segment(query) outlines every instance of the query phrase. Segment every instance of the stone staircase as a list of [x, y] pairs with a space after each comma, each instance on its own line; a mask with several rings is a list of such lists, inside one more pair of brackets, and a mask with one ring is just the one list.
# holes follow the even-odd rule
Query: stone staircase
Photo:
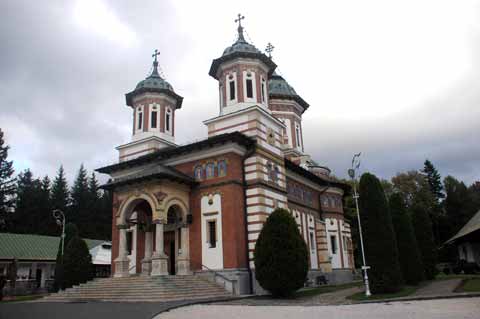
[[106, 301], [131, 302], [159, 302], [189, 300], [229, 299], [233, 296], [222, 287], [202, 277], [193, 275], [187, 276], [165, 276], [147, 277], [137, 276], [118, 278], [100, 278], [65, 290], [61, 292], [52, 294], [43, 298], [39, 301], [52, 302]]

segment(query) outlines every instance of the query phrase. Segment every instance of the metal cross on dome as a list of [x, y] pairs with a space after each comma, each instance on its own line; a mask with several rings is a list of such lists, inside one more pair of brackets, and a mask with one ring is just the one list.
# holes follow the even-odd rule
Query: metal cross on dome
[[239, 26], [240, 29], [242, 27], [241, 23], [241, 19], [242, 20], [246, 18], [239, 13], [238, 16], [238, 18], [234, 20], [236, 21], [234, 22], [238, 22]]
[[269, 42], [267, 45], [266, 49], [265, 50], [268, 54], [268, 55], [270, 59], [272, 57], [271, 53], [272, 53], [275, 47]]
[[157, 62], [157, 56], [161, 55], [159, 54], [161, 53], [157, 50], [159, 49], [155, 49], [154, 54], [152, 54], [153, 59], [154, 57], [154, 62]]

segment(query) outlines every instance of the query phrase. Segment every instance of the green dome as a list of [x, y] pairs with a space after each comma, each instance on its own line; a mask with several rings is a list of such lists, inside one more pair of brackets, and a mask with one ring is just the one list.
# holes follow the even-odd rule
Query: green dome
[[292, 96], [296, 96], [298, 95], [294, 89], [294, 88], [290, 86], [286, 80], [281, 76], [274, 72], [269, 82], [269, 94], [288, 95]]
[[136, 90], [144, 88], [147, 89], [164, 89], [169, 90], [173, 92], [174, 91], [172, 86], [164, 79], [160, 76], [157, 69], [157, 65], [154, 65], [154, 68], [150, 76], [143, 80], [138, 83], [135, 89]]
[[287, 99], [296, 101], [299, 105], [303, 107], [304, 111], [309, 107], [309, 104], [301, 97], [297, 94], [293, 87], [289, 85], [287, 81], [281, 76], [274, 72], [271, 77], [269, 81], [269, 94], [270, 98]]

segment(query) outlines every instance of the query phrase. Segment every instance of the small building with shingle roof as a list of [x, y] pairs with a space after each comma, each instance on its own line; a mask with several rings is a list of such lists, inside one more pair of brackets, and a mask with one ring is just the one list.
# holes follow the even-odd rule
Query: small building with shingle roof
[[468, 262], [474, 262], [480, 266], [480, 209], [453, 237], [446, 242], [446, 244], [455, 244], [457, 247], [459, 259]]

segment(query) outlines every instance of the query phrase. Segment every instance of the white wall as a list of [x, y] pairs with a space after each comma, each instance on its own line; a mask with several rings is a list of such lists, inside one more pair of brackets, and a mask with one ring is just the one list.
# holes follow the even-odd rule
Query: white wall
[[[223, 269], [223, 255], [222, 232], [222, 223], [221, 200], [221, 196], [218, 194], [208, 196], [203, 196], [201, 199], [201, 229], [202, 251], [202, 264], [212, 269]], [[208, 242], [208, 232], [207, 223], [210, 221], [216, 221], [216, 247], [212, 248]], [[212, 203], [209, 203], [209, 199], [211, 199]]]

